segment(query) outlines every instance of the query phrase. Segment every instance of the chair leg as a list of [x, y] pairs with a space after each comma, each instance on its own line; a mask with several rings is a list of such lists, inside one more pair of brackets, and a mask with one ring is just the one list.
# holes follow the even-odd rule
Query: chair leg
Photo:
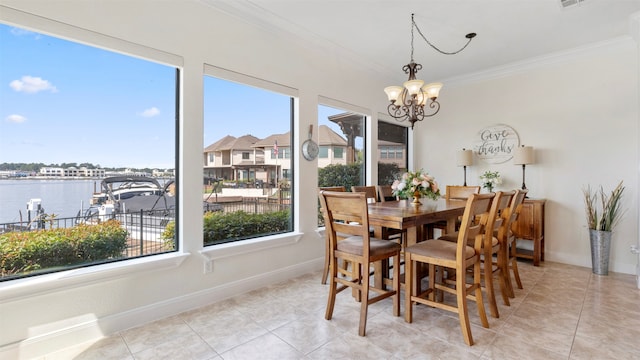
[[492, 257], [490, 256], [484, 258], [484, 278], [485, 286], [489, 303], [490, 310], [491, 316], [495, 318], [499, 318], [499, 314], [493, 286], [493, 274]]
[[516, 258], [513, 258], [511, 267], [513, 271], [516, 282], [519, 289], [523, 289], [522, 283], [520, 278], [518, 269], [517, 260]]
[[504, 305], [509, 306], [510, 306], [508, 285], [507, 284], [508, 278], [505, 277], [509, 275], [507, 266], [505, 270], [504, 267], [501, 267], [500, 270], [499, 278], [500, 284], [500, 289]]
[[[468, 313], [467, 299], [466, 296], [467, 288], [465, 278], [465, 276], [456, 276], [456, 284], [457, 292], [456, 290], [458, 312], [460, 325], [464, 340], [467, 345], [472, 346], [473, 344], [473, 340]], [[481, 301], [476, 298], [476, 302]]]
[[[328, 299], [325, 317], [326, 320], [331, 320], [334, 308], [337, 291], [337, 284], [336, 280], [337, 276], [337, 268], [334, 264], [334, 266], [330, 266], [331, 272], [331, 277], [329, 280], [329, 286], [330, 286]], [[332, 259], [333, 264], [337, 259]]]
[[[484, 306], [483, 295], [482, 297], [481, 278], [481, 266], [480, 262], [476, 262], [473, 267], [473, 280], [475, 288], [475, 300], [477, 305], [478, 313], [482, 323], [483, 327], [489, 328], [489, 325]], [[464, 286], [464, 279], [462, 283]]]
[[503, 302], [506, 306], [510, 306], [509, 298], [512, 294], [512, 290], [510, 282], [509, 268], [507, 250], [501, 247], [501, 248], [497, 255], [497, 265], [499, 269], [500, 275], [499, 273], [500, 288]]
[[400, 316], [400, 256], [398, 255], [393, 257], [394, 266], [393, 275], [393, 291], [396, 293], [393, 297], [393, 316]]
[[405, 252], [405, 322], [412, 323], [412, 302], [411, 297], [413, 296], [415, 289], [415, 281], [413, 273], [413, 262], [411, 258], [411, 253]]
[[321, 282], [324, 286], [327, 282], [327, 280], [330, 270], [330, 251], [329, 246], [330, 245], [326, 244], [325, 249], [325, 259], [324, 263], [323, 274]]
[[[361, 292], [361, 305], [359, 327], [359, 335], [364, 337], [366, 332], [367, 312], [368, 308], [369, 280], [370, 279], [367, 268], [362, 270], [365, 270], [361, 273], [365, 274], [361, 278], [362, 291]], [[368, 268], [368, 264], [356, 264], [359, 268], [360, 265], [365, 266]]]
[[515, 241], [512, 245], [511, 251], [512, 263], [512, 267], [517, 285], [519, 289], [523, 289], [523, 287], [520, 278], [518, 269], [516, 252], [517, 252], [516, 248], [516, 244]]

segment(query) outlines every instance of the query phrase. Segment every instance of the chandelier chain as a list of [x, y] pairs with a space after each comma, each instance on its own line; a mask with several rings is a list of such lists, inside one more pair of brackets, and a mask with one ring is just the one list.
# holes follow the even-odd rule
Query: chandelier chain
[[411, 17], [411, 41], [410, 56], [411, 60], [409, 64], [403, 66], [402, 70], [409, 75], [408, 81], [403, 84], [405, 86], [389, 86], [384, 89], [390, 102], [387, 108], [389, 115], [400, 121], [409, 121], [412, 130], [416, 122], [421, 121], [428, 117], [436, 115], [440, 109], [440, 103], [437, 101], [440, 90], [443, 84], [437, 82], [428, 84], [423, 87], [424, 81], [416, 79], [416, 73], [422, 69], [422, 65], [415, 62], [414, 57], [414, 34], [416, 30], [426, 43], [441, 54], [450, 55], [456, 54], [464, 50], [471, 41], [477, 35], [474, 33], [470, 33], [465, 36], [468, 40], [466, 44], [459, 50], [452, 52], [446, 52], [433, 45], [424, 35], [416, 23], [412, 12]]
[[434, 49], [442, 54], [447, 55], [454, 55], [460, 52], [466, 48], [469, 44], [475, 35], [475, 33], [472, 33], [465, 35], [468, 40], [464, 46], [458, 50], [451, 52], [447, 52], [440, 49], [430, 42], [425, 36], [420, 29], [416, 23], [414, 19], [414, 14], [412, 14], [412, 18], [411, 41], [411, 58], [413, 62], [413, 55], [414, 47], [413, 49], [414, 33], [414, 27], [418, 31], [419, 35], [423, 38], [426, 43]]

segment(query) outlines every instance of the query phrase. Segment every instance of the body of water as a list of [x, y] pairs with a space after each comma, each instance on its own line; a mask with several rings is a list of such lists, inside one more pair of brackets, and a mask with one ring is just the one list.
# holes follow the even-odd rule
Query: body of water
[[49, 179], [45, 180], [25, 179], [18, 180], [10, 179], [2, 179], [0, 183], [0, 223], [15, 222], [20, 221], [20, 211], [23, 221], [27, 221], [27, 203], [32, 199], [41, 199], [41, 205], [46, 214], [56, 214], [58, 218], [75, 217], [82, 206], [86, 210], [95, 188], [96, 192], [100, 190], [101, 179], [81, 180], [65, 180]]

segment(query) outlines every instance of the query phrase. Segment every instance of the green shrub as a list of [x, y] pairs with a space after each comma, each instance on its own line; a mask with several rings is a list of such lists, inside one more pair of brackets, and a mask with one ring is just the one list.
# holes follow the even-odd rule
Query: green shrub
[[124, 257], [127, 241], [127, 231], [121, 227], [118, 221], [112, 220], [96, 225], [89, 225], [83, 224], [70, 228], [49, 229], [24, 232], [11, 232], [0, 235], [0, 276], [25, 275], [34, 271], [57, 268]]
[[226, 242], [263, 235], [278, 233], [290, 230], [290, 221], [289, 210], [283, 210], [281, 211], [258, 214], [252, 214], [241, 211], [229, 213], [212, 212], [204, 215], [204, 221], [203, 232], [205, 245], [209, 245]]
[[364, 182], [361, 172], [361, 168], [362, 164], [357, 163], [347, 165], [337, 164], [329, 165], [318, 170], [318, 187], [337, 186], [344, 186], [347, 191], [351, 191], [352, 186], [363, 184]]
[[[215, 212], [206, 213], [204, 216], [203, 235], [204, 239], [204, 245], [210, 245], [272, 234], [285, 232], [291, 230], [290, 213], [288, 209], [279, 211], [260, 214], [255, 214], [239, 211], [229, 213]], [[175, 230], [175, 222], [170, 222], [161, 236], [165, 241], [165, 246], [170, 250], [174, 246]]]

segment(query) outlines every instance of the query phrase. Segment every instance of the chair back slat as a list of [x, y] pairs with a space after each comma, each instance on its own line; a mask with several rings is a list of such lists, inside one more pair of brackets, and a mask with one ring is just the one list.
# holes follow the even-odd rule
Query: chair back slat
[[480, 186], [467, 186], [447, 185], [446, 188], [445, 198], [448, 200], [456, 199], [457, 200], [466, 200], [470, 195], [475, 194], [480, 194]]
[[366, 195], [367, 201], [370, 203], [374, 203], [378, 202], [377, 199], [377, 194], [376, 187], [374, 186], [352, 186], [352, 192], [364, 192]]
[[376, 185], [378, 195], [380, 202], [392, 201], [396, 201], [397, 197], [393, 194], [393, 190], [391, 186], [392, 185], [378, 185], [377, 187]]
[[[489, 220], [489, 213], [492, 207], [492, 200], [497, 195], [493, 192], [488, 194], [472, 194], [468, 197], [459, 232], [457, 242], [457, 251], [456, 255], [459, 260], [457, 264], [462, 272], [466, 267], [466, 263], [464, 254], [467, 243], [467, 239], [473, 238], [475, 241], [474, 246], [479, 253], [481, 249], [484, 237], [483, 231], [486, 224]], [[481, 220], [477, 222], [473, 221], [478, 216]]]
[[324, 212], [326, 230], [329, 234], [330, 244], [331, 248], [335, 249], [337, 245], [337, 233], [346, 234], [354, 236], [361, 236], [363, 240], [363, 248], [365, 256], [368, 256], [369, 250], [369, 230], [368, 207], [366, 194], [362, 192], [335, 192], [323, 190], [319, 192], [319, 196]]
[[500, 236], [500, 231], [504, 231], [510, 224], [511, 213], [510, 208], [514, 197], [516, 193], [515, 189], [510, 191], [502, 192], [502, 196], [501, 196], [497, 205], [497, 209], [498, 213], [495, 220], [493, 228]]

